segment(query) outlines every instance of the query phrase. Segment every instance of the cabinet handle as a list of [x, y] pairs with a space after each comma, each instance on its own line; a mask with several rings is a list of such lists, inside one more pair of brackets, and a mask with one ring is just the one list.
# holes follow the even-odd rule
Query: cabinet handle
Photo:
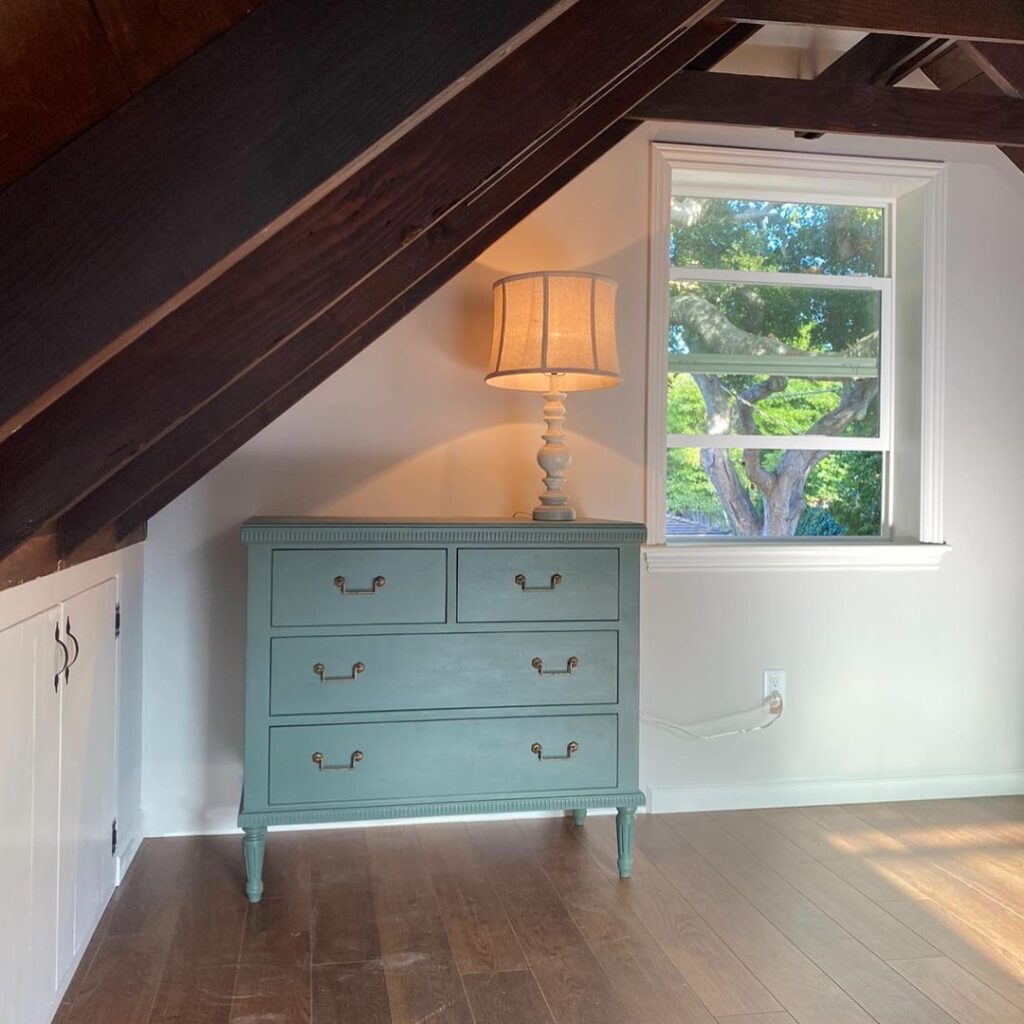
[[514, 578], [514, 582], [525, 592], [554, 591], [564, 578], [558, 572], [551, 575], [549, 585], [543, 586], [527, 586], [527, 577], [523, 574], [517, 574]]
[[328, 771], [335, 772], [344, 772], [353, 771], [357, 763], [364, 759], [364, 755], [362, 751], [356, 750], [350, 756], [350, 761], [348, 765], [328, 765], [324, 763], [324, 755], [320, 752], [313, 753], [311, 760], [317, 765], [320, 772]]
[[532, 667], [542, 676], [550, 676], [571, 675], [575, 669], [579, 666], [579, 657], [572, 656], [567, 659], [565, 670], [544, 670], [542, 659], [538, 657], [534, 658], [531, 662]]
[[564, 761], [568, 761], [579, 749], [579, 744], [575, 741], [571, 741], [567, 744], [565, 756], [543, 756], [543, 746], [538, 742], [533, 743], [529, 750], [536, 755], [539, 761], [543, 762]]
[[378, 575], [373, 579], [371, 588], [365, 589], [346, 589], [346, 578], [340, 575], [335, 577], [333, 583], [339, 590], [342, 596], [358, 596], [375, 594], [381, 588], [385, 587], [386, 581], [384, 576]]
[[69, 665], [69, 652], [67, 647], [60, 638], [60, 625], [55, 623], [54, 639], [63, 652], [64, 658], [63, 664], [54, 676], [54, 685], [55, 693], [59, 691], [60, 675], [68, 671]]
[[365, 671], [365, 665], [361, 662], [357, 662], [352, 665], [351, 675], [345, 676], [332, 676], [326, 675], [326, 666], [322, 663], [316, 663], [313, 667], [313, 672], [320, 678], [321, 682], [353, 682], [357, 680], [358, 675]]
[[65, 635], [73, 642], [75, 647], [74, 654], [66, 668], [65, 673], [65, 685], [69, 683], [70, 668], [76, 664], [80, 654], [80, 647], [79, 642], [71, 630], [70, 618], [65, 619]]

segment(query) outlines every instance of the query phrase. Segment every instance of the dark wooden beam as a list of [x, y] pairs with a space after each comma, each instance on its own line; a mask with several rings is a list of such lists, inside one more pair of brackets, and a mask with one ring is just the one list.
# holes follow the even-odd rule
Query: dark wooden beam
[[595, 127], [633, 105], [632, 99], [688, 61], [687, 67], [709, 67], [750, 36], [727, 23], [705, 19], [649, 63], [641, 79], [632, 75], [587, 116], [567, 128], [481, 198], [450, 217], [396, 257], [393, 274], [406, 279], [410, 286], [389, 303], [375, 282], [352, 293], [212, 401], [122, 469], [60, 518], [58, 531], [64, 547], [72, 549], [114, 521], [123, 531], [151, 516], [319, 384], [473, 260], [493, 242], [634, 129], [637, 123], [619, 120], [590, 140]]
[[1024, 47], [1002, 44], [965, 42], [961, 44], [961, 48], [999, 89], [1004, 94], [1018, 98], [1024, 97]]
[[[959, 42], [923, 67], [925, 74], [943, 91], [985, 96], [1007, 95], [1020, 98], [1024, 80], [1024, 74], [1018, 54], [1021, 48], [994, 44], [976, 44]], [[1004, 146], [1000, 148], [1003, 154], [1022, 171], [1024, 171], [1024, 148]]]
[[153, 3], [148, 0], [90, 0], [115, 54], [129, 88], [135, 95], [214, 38], [224, 33], [245, 16], [261, 5], [264, 0], [177, 0], [173, 3]]
[[[9, 498], [0, 509], [0, 554], [4, 554], [73, 505], [351, 292], [370, 294], [368, 278], [379, 273], [378, 309], [435, 265], [429, 246], [413, 248], [412, 271], [394, 259], [422, 236], [442, 239], [450, 232], [479, 230], [487, 194], [505, 179], [511, 179], [575, 121], [588, 126], [576, 149], [601, 132], [671, 73], [670, 65], [649, 82], [640, 72], [715, 5], [704, 0], [636, 0], [627, 6], [612, 0], [579, 1], [371, 161], [158, 323], [0, 445], [0, 475]], [[635, 75], [644, 88], [634, 92], [624, 87]]]
[[121, 74], [114, 53], [88, 0], [5, 0], [0, 9], [0, 190], [68, 141], [128, 101], [132, 94]]
[[[409, 0], [271, 0], [0, 194], [0, 364], [5, 370], [0, 395], [0, 438], [19, 426], [195, 292], [199, 283], [221, 274], [244, 250], [298, 215], [316, 190], [330, 187], [424, 115], [431, 100], [467, 85], [516, 38], [531, 33], [567, 0], [445, 0], [444, 4]], [[59, 49], [52, 55], [36, 53], [37, 65], [54, 80], [73, 75], [76, 53]]]
[[1024, 43], [1024, 5], [1018, 0], [724, 0], [717, 12], [718, 16], [733, 18], [738, 21], [760, 23], [782, 23], [820, 27], [831, 27], [869, 32]]
[[651, 119], [783, 128], [800, 130], [1024, 146], [1024, 101], [1006, 97], [990, 98], [957, 93], [946, 94], [914, 89], [894, 89], [862, 85], [683, 71], [637, 107], [630, 116]]
[[[950, 41], [923, 37], [880, 34], [870, 34], [841, 55], [816, 76], [815, 81], [857, 83], [880, 86], [895, 85], [912, 72], [951, 45]], [[798, 132], [797, 136], [809, 139], [822, 137], [820, 132]]]
[[89, 539], [75, 551], [70, 553], [64, 551], [55, 530], [45, 531], [35, 536], [11, 555], [0, 560], [0, 590], [16, 586], [42, 576], [65, 569], [145, 540], [147, 528], [144, 523], [129, 531], [123, 531], [116, 526], [105, 529]]
[[705, 18], [700, 27], [705, 32], [718, 35], [713, 42], [686, 64], [686, 70], [707, 71], [719, 64], [722, 60], [757, 33], [763, 26], [756, 24], [731, 23], [715, 18]]

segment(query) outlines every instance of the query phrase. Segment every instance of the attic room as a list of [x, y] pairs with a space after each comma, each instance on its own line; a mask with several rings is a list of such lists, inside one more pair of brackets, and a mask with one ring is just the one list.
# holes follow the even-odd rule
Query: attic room
[[1018, 0], [632, 0], [8, 0], [0, 23], [0, 1024], [324, 1024], [1007, 1024], [1024, 1020], [1024, 590], [1017, 508], [1024, 301], [1024, 5]]

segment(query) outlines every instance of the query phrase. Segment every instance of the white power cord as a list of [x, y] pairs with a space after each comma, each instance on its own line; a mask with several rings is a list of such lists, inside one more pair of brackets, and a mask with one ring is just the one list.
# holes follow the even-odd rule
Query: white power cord
[[[758, 708], [686, 726], [642, 713], [640, 717], [642, 722], [676, 735], [681, 735], [691, 739], [707, 740], [759, 731], [769, 728], [782, 716], [784, 705], [782, 695], [777, 691], [773, 691]], [[755, 714], [762, 720], [749, 724], [743, 724], [750, 720]]]

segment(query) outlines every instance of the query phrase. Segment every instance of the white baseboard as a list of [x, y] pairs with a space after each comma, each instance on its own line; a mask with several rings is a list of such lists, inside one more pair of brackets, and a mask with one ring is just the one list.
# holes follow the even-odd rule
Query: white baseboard
[[868, 779], [794, 779], [738, 784], [689, 785], [649, 787], [647, 791], [647, 813], [668, 813], [819, 805], [1024, 794], [1024, 771], [988, 774]]

